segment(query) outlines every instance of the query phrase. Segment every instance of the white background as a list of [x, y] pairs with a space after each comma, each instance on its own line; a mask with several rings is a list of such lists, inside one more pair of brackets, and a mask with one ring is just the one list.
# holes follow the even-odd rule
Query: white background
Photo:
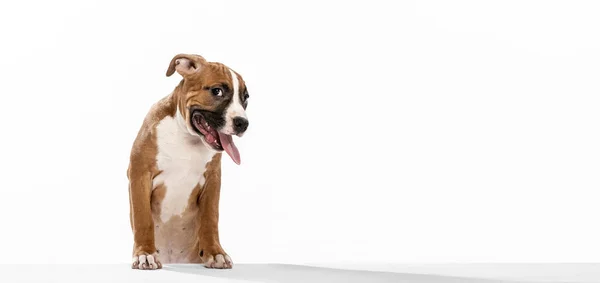
[[2, 131], [0, 158], [2, 181], [0, 188], [0, 263], [129, 263], [132, 249], [126, 173], [130, 148], [149, 106], [172, 90], [181, 77], [165, 77], [166, 66], [176, 53], [197, 53], [212, 61], [221, 61], [242, 74], [250, 90], [248, 134], [236, 141], [243, 159], [240, 167], [225, 158], [221, 204], [221, 242], [235, 262], [276, 262], [299, 263], [324, 262], [556, 262], [600, 260], [599, 194], [600, 182], [600, 83], [600, 4], [591, 1], [164, 1], [3, 1], [0, 5], [0, 124]]

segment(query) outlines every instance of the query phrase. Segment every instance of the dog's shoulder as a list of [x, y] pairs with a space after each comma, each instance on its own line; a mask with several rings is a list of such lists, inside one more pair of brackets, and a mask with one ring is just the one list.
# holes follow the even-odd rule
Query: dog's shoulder
[[175, 117], [177, 108], [177, 105], [172, 96], [172, 94], [161, 99], [152, 105], [145, 118], [143, 123], [142, 128], [149, 130], [152, 134], [156, 129], [156, 127], [166, 116]]
[[132, 167], [138, 164], [144, 166], [155, 166], [155, 158], [157, 151], [157, 126], [161, 121], [167, 117], [174, 117], [176, 114], [177, 106], [171, 94], [161, 99], [152, 105], [146, 115], [135, 139], [131, 150], [130, 159], [130, 164], [128, 170], [128, 177], [131, 173]]

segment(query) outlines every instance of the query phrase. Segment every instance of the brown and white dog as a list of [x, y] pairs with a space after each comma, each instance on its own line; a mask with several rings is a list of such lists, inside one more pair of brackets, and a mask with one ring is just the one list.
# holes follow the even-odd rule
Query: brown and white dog
[[171, 76], [176, 70], [183, 78], [173, 92], [153, 105], [145, 118], [132, 147], [128, 171], [130, 206], [130, 219], [134, 240], [132, 269], [160, 269], [163, 263], [201, 263], [210, 268], [231, 268], [234, 263], [220, 245], [218, 227], [221, 178], [221, 155], [224, 150], [236, 164], [240, 164], [240, 155], [232, 139], [233, 135], [242, 136], [249, 124], [245, 112], [249, 97], [245, 82], [239, 74], [219, 62], [208, 62], [200, 55], [178, 54], [171, 60], [166, 75]]

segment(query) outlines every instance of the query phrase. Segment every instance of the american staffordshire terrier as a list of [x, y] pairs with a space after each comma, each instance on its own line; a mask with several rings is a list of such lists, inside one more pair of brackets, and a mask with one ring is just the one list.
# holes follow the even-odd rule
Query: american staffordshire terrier
[[176, 72], [183, 78], [171, 93], [154, 104], [147, 114], [132, 146], [127, 174], [129, 182], [130, 218], [134, 241], [132, 268], [150, 270], [162, 268], [162, 263], [198, 263], [210, 268], [232, 268], [233, 262], [221, 246], [218, 233], [219, 203], [221, 180], [221, 159], [223, 150], [236, 164], [240, 165], [240, 155], [232, 136], [242, 137], [249, 124], [245, 113], [249, 97], [247, 88], [242, 76], [220, 62], [207, 62], [201, 55], [187, 54], [177, 54], [170, 62], [166, 75], [170, 76]]

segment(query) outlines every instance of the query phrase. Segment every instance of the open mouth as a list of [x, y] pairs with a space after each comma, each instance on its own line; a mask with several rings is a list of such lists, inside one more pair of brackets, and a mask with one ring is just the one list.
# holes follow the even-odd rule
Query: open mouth
[[234, 143], [231, 135], [224, 134], [218, 131], [208, 123], [204, 117], [199, 110], [192, 111], [191, 119], [191, 123], [193, 127], [199, 134], [203, 136], [206, 143], [210, 146], [215, 150], [220, 151], [226, 151], [228, 155], [229, 155], [236, 164], [240, 165], [240, 155], [238, 150]]
[[202, 114], [198, 111], [194, 111], [191, 118], [194, 129], [202, 135], [207, 143], [215, 150], [222, 151], [223, 149], [218, 132], [218, 131], [209, 125]]

